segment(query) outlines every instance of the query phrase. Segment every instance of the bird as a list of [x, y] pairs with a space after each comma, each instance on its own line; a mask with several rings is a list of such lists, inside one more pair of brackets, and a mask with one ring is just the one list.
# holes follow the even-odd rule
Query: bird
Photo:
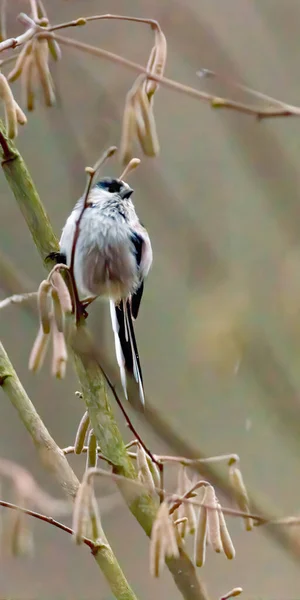
[[[127, 375], [133, 376], [138, 385], [140, 401], [144, 407], [145, 401], [143, 379], [133, 323], [138, 316], [144, 289], [144, 282], [152, 265], [153, 255], [149, 234], [138, 218], [131, 197], [134, 191], [129, 185], [120, 179], [105, 177], [92, 186], [80, 223], [73, 261], [73, 275], [80, 301], [86, 305], [98, 297], [109, 300], [111, 321], [114, 337], [116, 356], [120, 371], [121, 380], [126, 399], [128, 399], [127, 386]], [[65, 263], [69, 267], [71, 266], [73, 242], [77, 222], [84, 205], [85, 199], [83, 195], [75, 205], [63, 228], [60, 240], [60, 253], [54, 253], [56, 261]]]

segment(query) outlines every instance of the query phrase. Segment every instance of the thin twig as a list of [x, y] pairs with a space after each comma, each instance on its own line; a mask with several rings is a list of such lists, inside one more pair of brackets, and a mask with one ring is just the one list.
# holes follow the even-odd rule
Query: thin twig
[[[34, 511], [27, 509], [21, 507], [15, 504], [8, 502], [0, 500], [0, 506], [21, 512], [52, 525], [72, 535], [74, 533], [72, 529], [50, 517]], [[95, 543], [88, 538], [82, 537], [83, 543], [90, 547], [93, 552], [94, 552], [99, 548], [99, 544]]]
[[122, 57], [109, 51], [61, 36], [55, 35], [55, 38], [59, 43], [108, 60], [121, 65], [133, 71], [146, 74], [148, 78], [159, 83], [163, 86], [177, 91], [181, 93], [209, 103], [212, 108], [225, 108], [237, 111], [246, 114], [254, 116], [260, 119], [273, 117], [286, 116], [300, 116], [300, 108], [295, 106], [284, 103], [280, 103], [283, 108], [262, 108], [248, 105], [223, 98], [206, 93], [167, 78], [156, 75], [147, 70], [144, 66]]
[[135, 22], [142, 23], [150, 25], [153, 29], [155, 28], [161, 30], [159, 23], [155, 20], [119, 15], [106, 14], [104, 15], [97, 15], [85, 17], [80, 17], [80, 18], [52, 26], [46, 29], [49, 31], [55, 31], [71, 27], [81, 26], [88, 22], [100, 20], [108, 20], [106, 19], [115, 20], [130, 21]]

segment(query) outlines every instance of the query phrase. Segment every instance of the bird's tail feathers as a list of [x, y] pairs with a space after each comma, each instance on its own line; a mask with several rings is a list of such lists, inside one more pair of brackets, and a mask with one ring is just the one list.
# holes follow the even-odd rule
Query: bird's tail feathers
[[121, 302], [117, 307], [111, 299], [110, 301], [110, 309], [112, 325], [114, 335], [116, 356], [120, 371], [122, 385], [126, 399], [128, 399], [127, 386], [127, 374], [134, 378], [138, 385], [140, 401], [144, 407], [145, 401], [144, 394], [142, 373], [133, 324], [130, 304], [129, 300]]

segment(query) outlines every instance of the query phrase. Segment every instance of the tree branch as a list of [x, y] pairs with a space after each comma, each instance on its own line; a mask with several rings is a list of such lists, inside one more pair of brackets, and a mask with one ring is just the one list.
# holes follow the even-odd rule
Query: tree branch
[[[103, 376], [96, 361], [91, 360], [88, 352], [86, 356], [81, 348], [80, 355], [75, 355], [75, 365], [89, 413], [92, 426], [101, 450], [114, 465], [117, 473], [134, 480], [137, 476], [135, 467], [128, 454], [106, 395]], [[2, 163], [5, 175], [30, 230], [37, 249], [43, 260], [52, 251], [58, 251], [59, 247], [50, 223], [29, 173], [21, 156], [13, 143], [7, 139], [6, 133], [2, 122], [0, 120], [0, 141], [3, 151], [4, 159]], [[179, 558], [168, 559], [167, 565], [182, 596], [187, 600], [207, 600], [206, 590], [197, 575], [195, 567], [186, 552], [181, 547]], [[149, 494], [141, 493], [132, 500], [132, 494], [124, 483], [120, 481], [119, 488], [130, 509], [149, 537], [157, 508]], [[87, 341], [86, 328], [82, 326], [78, 329], [79, 335], [83, 332], [84, 348]], [[104, 550], [100, 550], [95, 557], [102, 556]]]
[[[43, 423], [22, 385], [8, 357], [2, 344], [0, 342], [0, 385], [18, 412], [19, 416], [29, 433], [37, 449], [43, 464], [54, 476], [67, 496], [74, 501], [79, 485], [79, 482], [62, 451], [56, 444]], [[105, 536], [101, 529], [101, 546], [96, 548], [93, 555], [97, 563], [106, 578], [115, 597], [120, 600], [136, 600], [136, 597], [131, 589]]]

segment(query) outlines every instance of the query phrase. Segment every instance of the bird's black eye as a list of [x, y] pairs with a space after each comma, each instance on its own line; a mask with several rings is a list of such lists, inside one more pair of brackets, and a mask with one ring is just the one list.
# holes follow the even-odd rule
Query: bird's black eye
[[106, 190], [111, 193], [119, 193], [123, 185], [119, 180], [115, 179], [107, 178], [103, 178], [95, 185], [98, 187], [102, 189]]

